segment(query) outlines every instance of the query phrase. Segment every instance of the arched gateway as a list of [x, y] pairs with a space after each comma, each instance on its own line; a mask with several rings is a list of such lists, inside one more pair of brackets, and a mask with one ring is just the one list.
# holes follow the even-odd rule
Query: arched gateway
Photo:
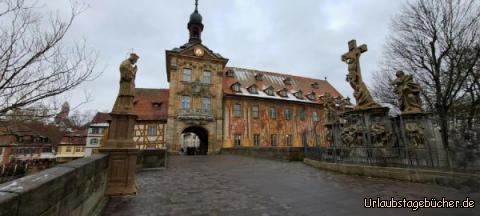
[[192, 126], [183, 130], [182, 135], [183, 140], [182, 138], [181, 148], [180, 150], [182, 154], [187, 155], [207, 155], [208, 151], [208, 131], [204, 128], [197, 126]]

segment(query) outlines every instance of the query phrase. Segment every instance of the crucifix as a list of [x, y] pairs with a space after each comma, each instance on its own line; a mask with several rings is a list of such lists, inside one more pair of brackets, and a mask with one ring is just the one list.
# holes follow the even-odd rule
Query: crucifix
[[361, 54], [367, 51], [367, 45], [363, 44], [363, 45], [357, 47], [356, 40], [350, 40], [348, 44], [349, 51], [341, 56], [342, 61], [348, 64], [348, 72], [346, 80], [349, 82], [354, 91], [354, 96], [357, 103], [356, 108], [359, 109], [367, 108], [378, 107], [378, 104], [372, 98], [368, 89], [363, 81], [361, 73], [360, 65], [359, 61]]

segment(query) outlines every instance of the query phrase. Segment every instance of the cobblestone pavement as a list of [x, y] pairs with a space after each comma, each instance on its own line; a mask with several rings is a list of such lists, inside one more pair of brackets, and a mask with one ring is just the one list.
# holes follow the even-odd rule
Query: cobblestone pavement
[[[307, 166], [299, 162], [283, 162], [237, 156], [220, 156], [181, 156], [169, 158], [168, 169], [137, 173], [137, 183], [139, 188], [137, 196], [112, 198], [105, 209], [104, 215], [246, 215], [250, 216], [257, 215], [265, 216], [276, 215], [428, 215], [480, 215], [479, 203], [480, 199], [479, 194], [471, 194], [465, 191], [433, 185], [410, 183], [391, 180], [352, 176], [323, 171]], [[409, 209], [367, 209], [363, 207], [364, 197], [391, 199], [392, 196], [396, 198], [421, 199], [428, 197], [455, 199], [463, 200], [468, 196], [476, 201], [476, 209], [421, 209], [414, 212]]]

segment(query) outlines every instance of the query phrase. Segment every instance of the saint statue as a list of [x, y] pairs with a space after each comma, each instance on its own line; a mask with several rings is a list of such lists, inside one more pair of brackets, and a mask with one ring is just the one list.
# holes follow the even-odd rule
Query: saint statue
[[120, 86], [119, 93], [115, 102], [112, 112], [115, 113], [134, 113], [133, 106], [134, 99], [135, 93], [135, 78], [137, 70], [137, 66], [135, 65], [139, 57], [136, 53], [131, 53], [128, 59], [124, 60], [120, 65], [119, 69], [120, 71]]
[[361, 54], [367, 51], [367, 47], [365, 44], [357, 47], [355, 39], [348, 42], [349, 50], [350, 51], [341, 56], [341, 60], [348, 64], [348, 74], [346, 79], [350, 84], [354, 91], [354, 95], [357, 104], [355, 108], [360, 109], [379, 107], [379, 106], [373, 99], [368, 89], [363, 81], [361, 72], [360, 67], [359, 59]]
[[399, 106], [402, 113], [412, 113], [423, 112], [422, 107], [422, 102], [420, 96], [421, 88], [419, 84], [414, 82], [412, 75], [407, 75], [402, 71], [397, 71], [396, 74], [396, 79], [391, 82], [391, 84], [394, 88], [394, 92], [399, 98]]
[[337, 109], [336, 104], [334, 98], [329, 94], [331, 93], [326, 92], [323, 97], [324, 101], [324, 106], [326, 113], [327, 118], [327, 122], [332, 123], [336, 122], [337, 118]]

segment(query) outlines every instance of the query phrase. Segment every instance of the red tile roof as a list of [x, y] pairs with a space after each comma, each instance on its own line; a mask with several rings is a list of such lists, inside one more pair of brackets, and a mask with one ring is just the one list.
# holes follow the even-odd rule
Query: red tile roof
[[[230, 95], [245, 96], [293, 101], [311, 103], [316, 103], [321, 104], [323, 101], [318, 98], [327, 92], [334, 97], [342, 96], [328, 81], [324, 80], [303, 77], [292, 75], [247, 69], [231, 67], [226, 67], [224, 72], [233, 71], [234, 77], [224, 76], [223, 81], [223, 91], [225, 95]], [[246, 89], [254, 84], [257, 86], [258, 94], [252, 94]], [[274, 96], [266, 95], [263, 90], [271, 86], [274, 90]], [[234, 92], [232, 89], [232, 85], [238, 82], [241, 86], [241, 92]], [[288, 97], [281, 97], [277, 92], [285, 88], [288, 90]], [[305, 99], [299, 99], [292, 94], [302, 90]], [[314, 91], [316, 100], [309, 100], [306, 96]], [[258, 73], [263, 75], [263, 80], [256, 80], [255, 77]], [[284, 80], [290, 78], [290, 85], [287, 85]], [[315, 83], [317, 84], [318, 88], [314, 88]]]
[[101, 123], [107, 123], [109, 119], [110, 120], [111, 120], [110, 115], [109, 113], [97, 112], [96, 114], [90, 123], [92, 124]]
[[135, 112], [138, 116], [137, 120], [167, 120], [168, 108], [169, 93], [169, 89], [156, 89], [136, 88], [136, 93], [134, 101], [134, 108]]

